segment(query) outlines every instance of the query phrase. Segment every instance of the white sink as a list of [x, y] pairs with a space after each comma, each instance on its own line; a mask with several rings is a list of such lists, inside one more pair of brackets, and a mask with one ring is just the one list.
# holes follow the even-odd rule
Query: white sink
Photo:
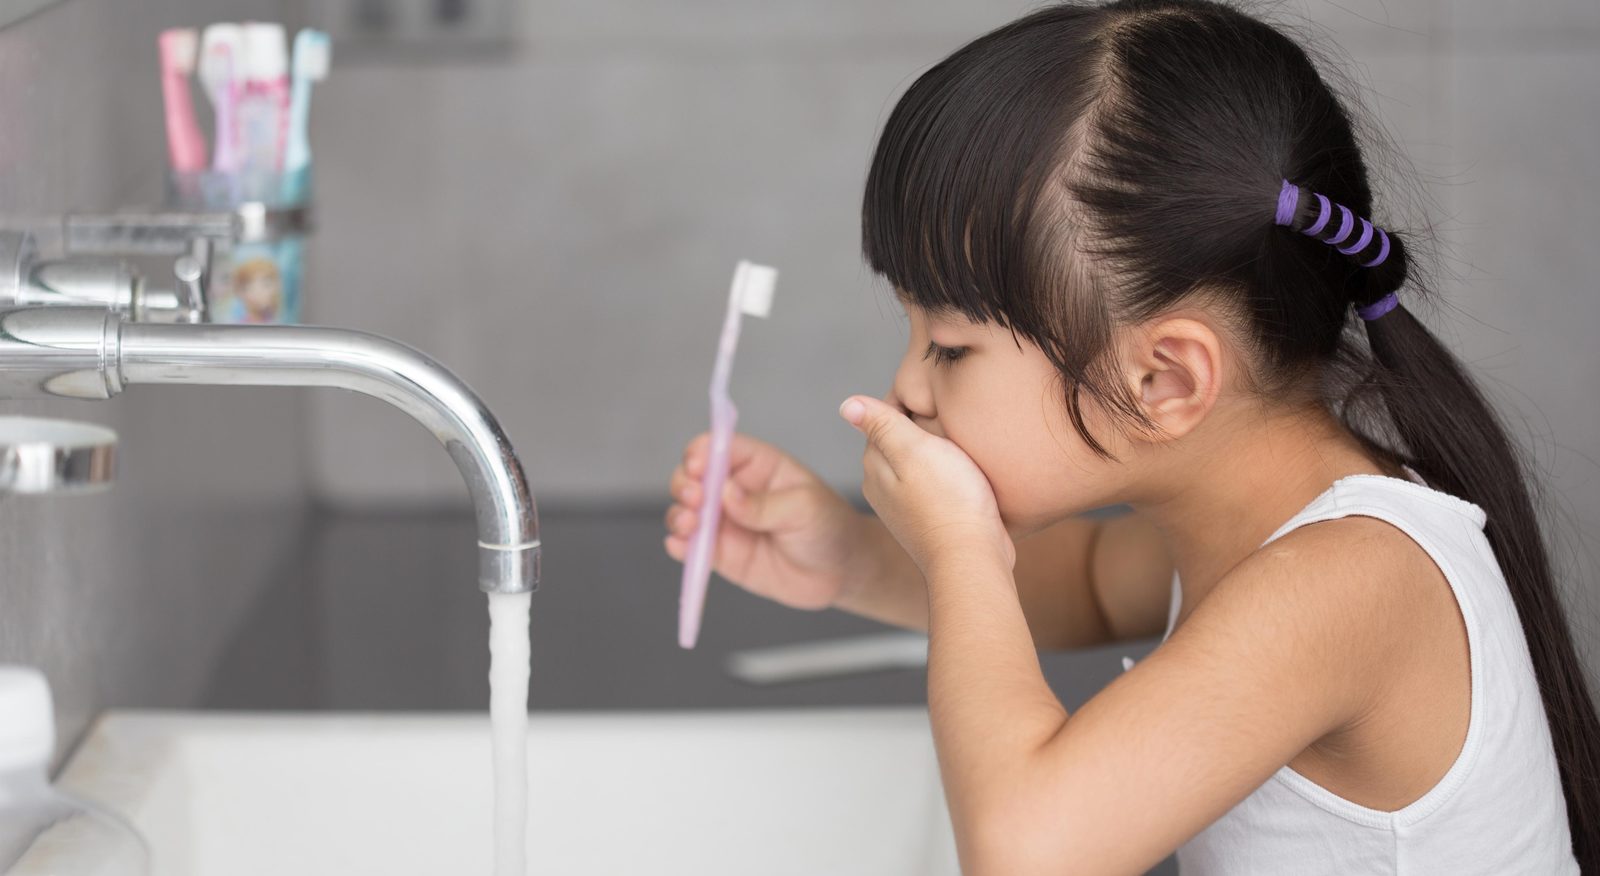
[[[532, 874], [807, 876], [956, 876], [958, 869], [925, 709], [896, 707], [813, 710], [568, 713], [533, 713], [529, 735], [530, 795], [529, 869]], [[488, 874], [491, 870], [491, 789], [489, 728], [486, 714], [400, 715], [113, 711], [102, 717], [60, 777], [63, 786], [126, 816], [152, 844], [156, 876], [310, 876], [314, 874]]]

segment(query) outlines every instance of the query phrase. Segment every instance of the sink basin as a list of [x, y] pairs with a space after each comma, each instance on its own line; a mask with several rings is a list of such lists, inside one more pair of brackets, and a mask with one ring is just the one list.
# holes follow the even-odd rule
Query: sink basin
[[[924, 707], [747, 711], [532, 713], [529, 735], [529, 871], [535, 874], [695, 874], [755, 874], [955, 876], [959, 871]], [[156, 875], [485, 874], [491, 872], [490, 728], [485, 714], [230, 713], [114, 710], [103, 715], [59, 778], [64, 787], [125, 816], [150, 842]]]

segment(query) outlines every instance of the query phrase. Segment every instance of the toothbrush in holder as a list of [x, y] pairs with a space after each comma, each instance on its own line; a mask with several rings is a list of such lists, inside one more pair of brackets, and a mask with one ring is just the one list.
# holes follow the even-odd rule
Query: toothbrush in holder
[[163, 30], [159, 38], [159, 53], [170, 166], [176, 180], [182, 180], [203, 169], [206, 163], [206, 145], [195, 119], [189, 80], [196, 67], [199, 44], [199, 36], [196, 30], [189, 28]]
[[243, 168], [244, 159], [237, 114], [243, 63], [244, 36], [242, 28], [238, 24], [219, 23], [208, 26], [202, 34], [199, 75], [203, 88], [213, 104], [215, 127], [213, 154], [213, 169], [220, 174], [235, 174]]
[[331, 49], [328, 34], [307, 27], [299, 31], [293, 43], [290, 109], [284, 160], [283, 200], [287, 203], [303, 202], [309, 194], [309, 169], [311, 154], [308, 136], [308, 117], [313, 82], [323, 82], [328, 75]]
[[737, 420], [737, 410], [727, 392], [743, 314], [764, 318], [769, 316], [777, 278], [777, 269], [740, 260], [735, 270], [727, 311], [721, 334], [710, 387], [711, 419], [711, 437], [708, 461], [702, 484], [704, 501], [700, 510], [698, 526], [685, 558], [680, 596], [679, 643], [683, 649], [695, 647], [701, 623], [720, 519], [723, 488], [729, 472], [729, 451]]
[[242, 25], [243, 47], [243, 66], [235, 75], [241, 82], [236, 109], [237, 124], [241, 133], [244, 166], [251, 174], [263, 176], [277, 174], [282, 171], [290, 98], [289, 62], [284, 28], [281, 24], [268, 22], [247, 22]]

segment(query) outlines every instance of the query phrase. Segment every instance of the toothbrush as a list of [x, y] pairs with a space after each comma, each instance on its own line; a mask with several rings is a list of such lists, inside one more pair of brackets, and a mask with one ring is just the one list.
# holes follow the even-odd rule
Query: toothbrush
[[243, 31], [237, 24], [217, 23], [207, 27], [202, 34], [199, 79], [213, 105], [216, 131], [213, 150], [213, 170], [223, 174], [235, 174], [242, 168], [243, 160], [237, 120], [237, 104], [239, 96], [238, 76], [242, 73], [243, 53]]
[[311, 157], [308, 136], [308, 115], [313, 82], [325, 81], [329, 71], [331, 48], [328, 34], [307, 27], [297, 33], [293, 47], [291, 92], [287, 138], [283, 162], [285, 175], [282, 198], [289, 204], [305, 200], [307, 186], [306, 173]]
[[159, 38], [161, 81], [166, 116], [165, 120], [171, 170], [178, 175], [191, 174], [204, 168], [206, 161], [206, 146], [195, 119], [189, 82], [196, 66], [199, 38], [197, 31], [191, 28], [163, 30]]
[[692, 649], [697, 641], [710, 574], [720, 516], [722, 492], [729, 470], [729, 450], [737, 419], [737, 410], [727, 391], [743, 313], [766, 319], [770, 313], [777, 277], [776, 269], [741, 260], [736, 267], [710, 386], [711, 418], [711, 442], [702, 491], [705, 500], [700, 511], [698, 527], [685, 559], [680, 598], [679, 643], [682, 648]]
[[247, 22], [242, 26], [243, 52], [239, 76], [242, 80], [237, 110], [245, 167], [256, 174], [278, 173], [282, 168], [289, 101], [288, 57], [283, 25], [277, 23]]

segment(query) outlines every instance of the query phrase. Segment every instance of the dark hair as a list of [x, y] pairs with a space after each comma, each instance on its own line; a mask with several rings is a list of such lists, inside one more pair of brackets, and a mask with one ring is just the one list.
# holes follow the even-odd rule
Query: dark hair
[[[1232, 320], [1260, 366], [1248, 377], [1259, 391], [1329, 405], [1377, 458], [1411, 465], [1431, 486], [1478, 504], [1487, 514], [1486, 533], [1507, 581], [1528, 642], [1559, 764], [1575, 853], [1584, 871], [1600, 873], [1600, 726], [1554, 586], [1552, 570], [1515, 447], [1461, 363], [1402, 305], [1360, 329], [1350, 311], [1406, 286], [1406, 296], [1426, 291], [1405, 235], [1387, 228], [1392, 252], [1374, 268], [1376, 244], [1348, 255], [1300, 231], [1316, 221], [1321, 193], [1361, 217], [1371, 216], [1372, 192], [1350, 117], [1302, 47], [1277, 29], [1232, 7], [1205, 0], [1124, 0], [1100, 6], [1060, 5], [1044, 8], [973, 41], [917, 78], [887, 119], [866, 181], [862, 234], [867, 263], [917, 307], [998, 324], [1038, 345], [1063, 378], [1073, 424], [1096, 453], [1108, 454], [1085, 426], [1080, 399], [1085, 393], [1122, 422], [1151, 429], [1129, 389], [1108, 370], [1112, 326], [1147, 318], [1202, 295]], [[1290, 228], [1274, 222], [1274, 208], [1285, 178], [1302, 188]]]

